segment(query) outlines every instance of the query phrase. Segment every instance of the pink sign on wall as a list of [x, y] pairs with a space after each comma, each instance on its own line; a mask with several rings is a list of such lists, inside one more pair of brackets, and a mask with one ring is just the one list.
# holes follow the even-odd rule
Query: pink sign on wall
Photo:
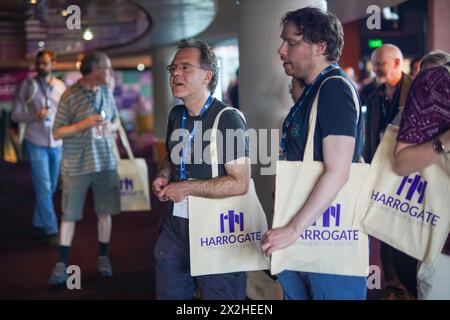
[[18, 71], [0, 71], [0, 102], [11, 102], [13, 99], [17, 88], [21, 81], [27, 77], [31, 73], [27, 70], [22, 70]]

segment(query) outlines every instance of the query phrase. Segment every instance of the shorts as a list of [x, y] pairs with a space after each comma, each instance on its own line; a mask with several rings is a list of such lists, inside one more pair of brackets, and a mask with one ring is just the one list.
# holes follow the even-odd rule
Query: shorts
[[63, 214], [62, 221], [76, 221], [81, 220], [87, 191], [89, 187], [92, 187], [95, 211], [97, 215], [115, 215], [120, 213], [120, 182], [118, 174], [116, 170], [108, 170], [104, 171], [81, 175], [73, 176], [63, 176], [62, 180], [63, 184], [62, 205]]

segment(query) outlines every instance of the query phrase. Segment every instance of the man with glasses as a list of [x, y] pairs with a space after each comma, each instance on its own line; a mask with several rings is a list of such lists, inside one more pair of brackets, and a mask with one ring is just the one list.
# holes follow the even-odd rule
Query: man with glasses
[[83, 77], [66, 91], [60, 101], [53, 131], [55, 138], [63, 139], [63, 156], [62, 167], [63, 185], [62, 208], [63, 213], [60, 231], [60, 250], [59, 259], [55, 266], [49, 279], [49, 284], [64, 284], [67, 279], [66, 269], [69, 252], [75, 229], [75, 222], [81, 219], [87, 190], [90, 186], [93, 192], [95, 208], [98, 220], [99, 256], [97, 260], [97, 271], [101, 277], [109, 277], [113, 275], [110, 261], [107, 255], [111, 232], [111, 216], [120, 213], [120, 200], [119, 179], [117, 171], [117, 162], [114, 153], [114, 139], [111, 134], [118, 129], [119, 123], [118, 111], [112, 93], [107, 86], [111, 76], [111, 63], [106, 53], [94, 51], [85, 55], [81, 63], [80, 70]]
[[[167, 68], [170, 75], [170, 84], [173, 96], [182, 100], [185, 104], [174, 106], [169, 115], [166, 143], [169, 156], [162, 164], [152, 185], [153, 191], [160, 201], [171, 201], [169, 214], [164, 224], [155, 249], [156, 273], [156, 299], [191, 299], [198, 288], [202, 299], [212, 300], [222, 299], [226, 300], [245, 299], [246, 275], [242, 272], [192, 277], [190, 273], [188, 204], [187, 196], [195, 196], [209, 198], [221, 198], [245, 194], [249, 186], [250, 172], [248, 157], [248, 142], [245, 137], [246, 125], [236, 111], [227, 111], [222, 114], [219, 123], [218, 129], [225, 137], [225, 130], [230, 129], [244, 134], [236, 134], [233, 148], [218, 144], [219, 177], [212, 178], [210, 161], [202, 158], [205, 149], [209, 147], [209, 139], [206, 135], [212, 127], [216, 116], [226, 105], [212, 97], [219, 75], [217, 59], [211, 48], [205, 42], [192, 40], [182, 42], [172, 62]], [[243, 146], [241, 150], [235, 146]]]
[[62, 141], [54, 138], [52, 131], [58, 102], [66, 88], [63, 82], [53, 75], [53, 70], [56, 58], [54, 52], [47, 50], [42, 50], [36, 56], [36, 66], [37, 76], [26, 80], [21, 83], [14, 100], [12, 115], [13, 121], [26, 123], [24, 146], [30, 163], [32, 177], [36, 199], [33, 221], [35, 235], [47, 238], [51, 246], [58, 246], [58, 223], [53, 204], [52, 196], [56, 190], [60, 170]]

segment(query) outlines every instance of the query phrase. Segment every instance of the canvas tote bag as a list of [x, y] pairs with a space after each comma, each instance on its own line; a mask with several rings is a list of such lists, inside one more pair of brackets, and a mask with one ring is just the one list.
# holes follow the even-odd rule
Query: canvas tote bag
[[355, 226], [359, 227], [364, 231], [397, 249], [427, 264], [432, 266], [442, 249], [450, 229], [450, 155], [446, 155], [442, 160], [428, 167], [424, 171], [413, 173], [406, 177], [399, 176], [393, 171], [394, 155], [394, 150], [399, 129], [399, 126], [389, 125], [374, 156], [367, 179], [364, 184], [358, 201], [355, 222]]
[[[285, 270], [356, 276], [368, 276], [369, 252], [368, 236], [352, 226], [355, 207], [358, 193], [368, 172], [369, 165], [360, 163], [352, 163], [349, 179], [330, 206], [314, 224], [307, 228], [297, 241], [290, 246], [272, 253], [271, 264], [271, 274], [277, 274]], [[316, 95], [311, 111], [307, 141], [303, 161], [278, 161], [277, 165], [276, 182], [275, 205], [273, 228], [280, 227], [287, 225], [304, 205], [324, 169], [323, 162], [313, 161], [313, 143], [317, 113], [317, 109], [320, 87]], [[348, 85], [352, 92], [355, 106], [359, 116], [359, 101], [354, 88], [345, 78], [338, 76], [325, 79], [340, 78]]]
[[142, 211], [151, 209], [149, 192], [148, 171], [147, 165], [145, 159], [141, 158], [135, 158], [134, 156], [124, 129], [120, 123], [119, 132], [120, 139], [127, 152], [127, 154], [129, 159], [121, 159], [119, 154], [116, 149], [116, 155], [118, 159], [118, 166], [117, 168], [120, 179], [120, 191], [121, 195], [120, 199], [121, 203], [121, 211]]
[[[228, 197], [221, 199], [210, 199], [192, 196], [188, 196], [189, 212], [190, 264], [192, 276], [269, 269], [269, 259], [265, 257], [260, 248], [261, 237], [267, 230], [267, 223], [266, 216], [256, 193], [253, 180], [250, 180], [249, 190], [245, 195]], [[212, 129], [210, 143], [210, 150], [212, 170], [212, 179], [218, 176], [217, 130], [221, 113], [231, 110], [237, 111], [245, 121], [244, 115], [234, 108], [226, 107], [217, 114]]]

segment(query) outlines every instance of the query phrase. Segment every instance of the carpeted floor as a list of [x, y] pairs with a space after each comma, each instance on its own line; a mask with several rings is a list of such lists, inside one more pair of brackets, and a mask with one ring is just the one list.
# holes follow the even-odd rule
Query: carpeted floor
[[[45, 283], [58, 257], [58, 250], [50, 248], [44, 240], [37, 239], [32, 236], [32, 221], [34, 201], [34, 193], [28, 163], [11, 164], [2, 162], [0, 166], [0, 299], [154, 299], [154, 272], [153, 249], [157, 238], [160, 221], [166, 211], [166, 205], [152, 198], [152, 212], [124, 212], [113, 218], [113, 228], [110, 249], [110, 255], [114, 270], [114, 277], [106, 280], [97, 278], [95, 268], [98, 246], [96, 221], [91, 193], [89, 194], [85, 206], [84, 219], [78, 223], [68, 263], [78, 265], [81, 270], [81, 290], [69, 290], [65, 288], [51, 288]], [[146, 158], [148, 164], [150, 181], [156, 170], [156, 165], [152, 160], [151, 145], [140, 142], [135, 156]], [[60, 218], [60, 205], [61, 195], [59, 190], [55, 196], [55, 207]]]
[[[153, 250], [157, 238], [159, 225], [167, 210], [167, 203], [161, 203], [152, 196], [152, 212], [125, 212], [114, 218], [110, 254], [114, 270], [114, 277], [106, 280], [96, 278], [95, 264], [98, 253], [97, 230], [92, 198], [89, 193], [85, 206], [84, 219], [77, 224], [75, 236], [68, 264], [78, 265], [81, 269], [81, 290], [69, 290], [65, 287], [51, 288], [45, 283], [58, 257], [58, 250], [50, 248], [44, 241], [32, 237], [32, 221], [34, 201], [34, 193], [28, 164], [24, 162], [16, 164], [0, 162], [0, 299], [155, 299], [154, 284], [155, 284]], [[150, 181], [156, 170], [156, 164], [152, 161], [151, 146], [151, 139], [144, 139], [134, 142], [136, 156], [145, 158], [148, 162]], [[371, 264], [379, 265], [379, 242], [374, 239], [371, 243]], [[368, 299], [379, 299], [383, 291], [374, 289], [368, 292]], [[55, 207], [60, 216], [60, 205], [61, 195], [59, 190], [55, 197]]]

